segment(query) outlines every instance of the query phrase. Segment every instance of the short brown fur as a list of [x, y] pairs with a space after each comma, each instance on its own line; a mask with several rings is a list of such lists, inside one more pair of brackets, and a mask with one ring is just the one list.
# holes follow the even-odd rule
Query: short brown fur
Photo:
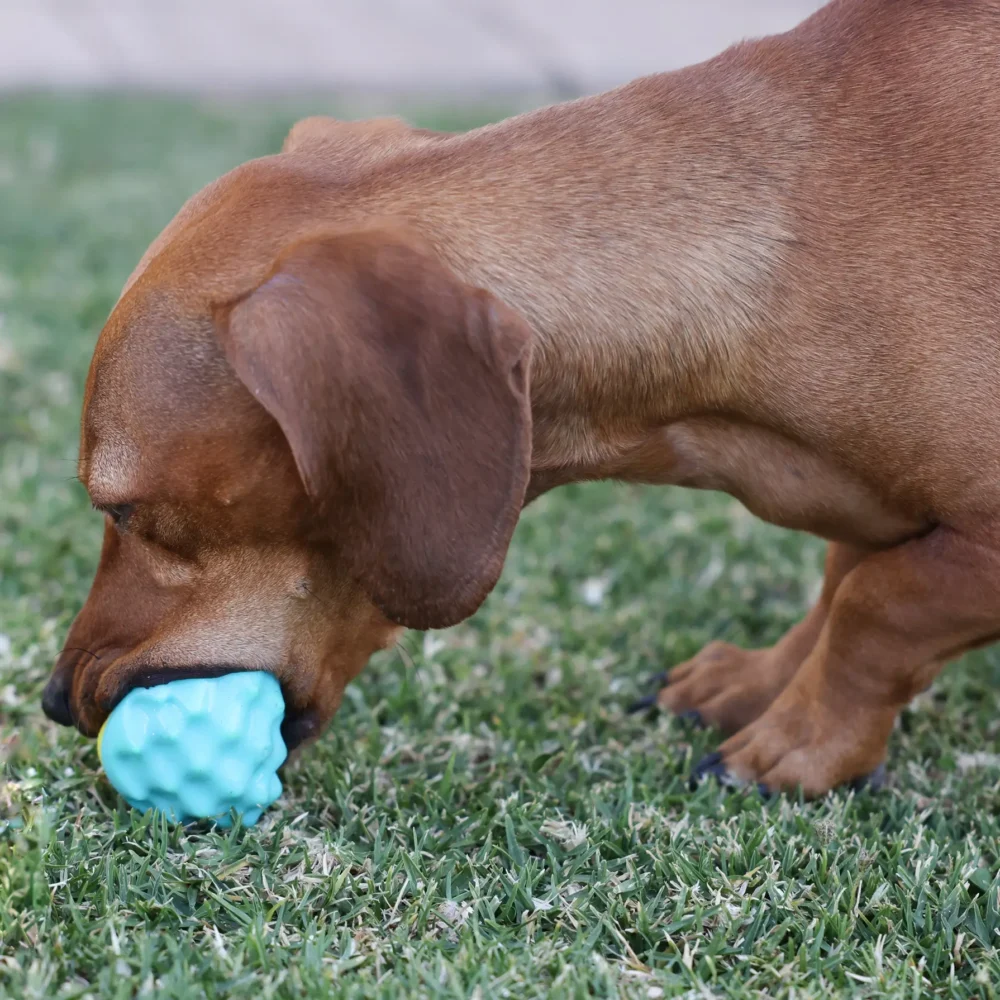
[[284, 683], [292, 743], [319, 733], [371, 652], [394, 642], [401, 625], [438, 628], [471, 614], [493, 586], [522, 503], [564, 482], [606, 478], [727, 490], [764, 519], [831, 540], [824, 593], [807, 618], [772, 649], [747, 652], [716, 643], [673, 671], [658, 701], [672, 712], [693, 711], [733, 734], [721, 748], [722, 763], [735, 777], [815, 795], [872, 771], [883, 759], [895, 715], [952, 657], [1000, 635], [1000, 0], [836, 0], [790, 33], [736, 46], [706, 63], [456, 136], [420, 131], [394, 120], [354, 123], [311, 118], [293, 128], [282, 153], [241, 166], [194, 197], [145, 254], [100, 337], [87, 386], [79, 472], [97, 505], [113, 505], [96, 580], [45, 693], [46, 711], [92, 735], [130, 686], [197, 672], [264, 668]]

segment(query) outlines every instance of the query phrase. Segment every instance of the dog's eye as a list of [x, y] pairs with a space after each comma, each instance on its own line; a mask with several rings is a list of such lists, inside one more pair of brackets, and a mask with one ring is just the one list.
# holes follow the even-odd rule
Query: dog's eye
[[134, 509], [134, 505], [127, 503], [118, 504], [95, 505], [95, 508], [110, 517], [116, 526], [122, 527], [130, 516]]

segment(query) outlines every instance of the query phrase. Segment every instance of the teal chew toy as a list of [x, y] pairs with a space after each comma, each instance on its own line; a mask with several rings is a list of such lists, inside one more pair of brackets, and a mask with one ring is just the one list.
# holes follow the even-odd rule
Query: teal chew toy
[[130, 805], [143, 812], [154, 809], [181, 823], [204, 818], [230, 827], [232, 810], [241, 815], [243, 824], [249, 826], [281, 795], [282, 785], [276, 771], [288, 754], [280, 730], [285, 707], [278, 680], [266, 672], [238, 672], [215, 678], [187, 678], [148, 688], [135, 688], [115, 707], [98, 736], [98, 753], [109, 781]]

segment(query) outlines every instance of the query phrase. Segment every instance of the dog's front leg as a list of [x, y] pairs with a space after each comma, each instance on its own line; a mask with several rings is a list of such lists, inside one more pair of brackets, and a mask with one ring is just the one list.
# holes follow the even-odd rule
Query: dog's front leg
[[761, 716], [735, 734], [696, 768], [696, 775], [712, 773], [762, 785], [768, 790], [801, 788], [807, 797], [815, 797], [842, 783], [864, 778], [881, 766], [896, 716], [912, 697], [927, 687], [947, 660], [1000, 634], [1000, 526], [1000, 522], [967, 534], [941, 525], [926, 535], [861, 560], [840, 582], [815, 646], [776, 699]]

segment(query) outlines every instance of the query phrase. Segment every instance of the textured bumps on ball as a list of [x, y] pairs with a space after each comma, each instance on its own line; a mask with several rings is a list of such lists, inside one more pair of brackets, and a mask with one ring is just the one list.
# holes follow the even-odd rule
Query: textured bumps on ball
[[102, 734], [100, 754], [107, 777], [129, 804], [143, 812], [153, 808], [178, 822], [211, 818], [221, 826], [230, 826], [232, 810], [241, 815], [243, 824], [251, 826], [281, 793], [281, 784], [276, 772], [288, 753], [279, 731], [285, 710], [278, 682], [269, 673], [244, 671], [217, 678], [185, 679], [130, 692], [111, 714]]

